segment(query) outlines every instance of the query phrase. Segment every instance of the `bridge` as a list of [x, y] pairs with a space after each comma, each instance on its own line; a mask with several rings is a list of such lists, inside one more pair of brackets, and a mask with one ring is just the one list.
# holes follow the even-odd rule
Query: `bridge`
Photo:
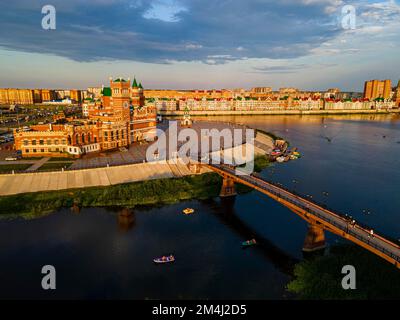
[[235, 183], [239, 183], [252, 188], [277, 201], [288, 208], [307, 222], [309, 225], [303, 248], [304, 251], [309, 252], [321, 249], [325, 247], [325, 230], [351, 241], [400, 268], [400, 246], [393, 241], [384, 236], [373, 232], [371, 228], [362, 225], [344, 215], [330, 210], [323, 206], [290, 191], [279, 185], [267, 181], [256, 174], [248, 175], [244, 173], [241, 175], [239, 169], [234, 167], [222, 164], [202, 164], [222, 176], [223, 182], [221, 192], [221, 197], [235, 196]]

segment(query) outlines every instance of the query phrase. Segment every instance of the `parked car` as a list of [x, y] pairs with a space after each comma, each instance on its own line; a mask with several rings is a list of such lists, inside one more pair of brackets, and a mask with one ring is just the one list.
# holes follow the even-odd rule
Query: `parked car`
[[19, 159], [17, 157], [11, 156], [10, 157], [6, 157], [5, 160], [6, 161], [16, 161]]

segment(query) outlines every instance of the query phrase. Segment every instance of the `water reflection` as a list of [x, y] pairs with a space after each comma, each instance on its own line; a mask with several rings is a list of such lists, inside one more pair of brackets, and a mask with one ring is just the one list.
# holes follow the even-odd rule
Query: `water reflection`
[[[73, 215], [68, 207], [52, 215], [28, 221], [20, 219], [0, 221], [0, 298], [48, 298], [38, 284], [38, 276], [43, 265], [52, 264], [57, 267], [59, 286], [53, 298], [87, 298], [164, 299], [184, 298], [201, 299], [281, 299], [287, 296], [285, 286], [291, 277], [293, 265], [297, 259], [302, 259], [302, 246], [307, 230], [307, 224], [288, 209], [269, 198], [254, 191], [231, 199], [216, 199], [204, 201], [190, 201], [168, 206], [129, 209], [113, 208], [74, 208]], [[396, 210], [400, 205], [398, 191], [400, 180], [400, 118], [396, 116], [374, 115], [354, 115], [350, 116], [287, 116], [227, 117], [207, 118], [208, 121], [223, 121], [240, 122], [249, 126], [276, 133], [288, 139], [293, 147], [298, 147], [302, 155], [301, 159], [277, 165], [262, 172], [263, 177], [280, 183], [329, 206], [394, 237], [400, 237], [400, 216]], [[177, 258], [176, 264], [158, 269], [152, 262], [153, 258], [172, 251]], [[260, 245], [242, 251], [241, 242], [255, 237]], [[181, 213], [186, 207], [195, 208], [196, 214], [187, 217]], [[333, 240], [328, 232], [327, 241]]]
[[292, 275], [294, 266], [298, 261], [298, 260], [285, 252], [264, 236], [248, 225], [240, 218], [238, 217], [235, 206], [235, 197], [228, 198], [221, 198], [219, 202], [214, 199], [208, 200], [206, 203], [211, 213], [217, 217], [223, 224], [227, 226], [233, 231], [239, 235], [243, 240], [256, 239], [257, 243], [252, 249], [260, 253], [277, 268], [286, 275]]
[[134, 212], [132, 209], [124, 208], [117, 214], [118, 220], [118, 224], [119, 230], [123, 232], [127, 232], [134, 228], [136, 224], [136, 221]]

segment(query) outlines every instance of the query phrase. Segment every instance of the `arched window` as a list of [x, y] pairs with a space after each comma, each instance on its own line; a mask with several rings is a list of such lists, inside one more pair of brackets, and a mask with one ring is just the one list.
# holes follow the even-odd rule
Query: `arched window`
[[91, 135], [92, 134], [88, 133], [87, 138], [89, 145], [91, 142]]
[[71, 145], [72, 143], [72, 141], [71, 136], [68, 136], [68, 145]]
[[82, 144], [85, 144], [85, 135], [86, 134], [82, 133]]
[[76, 134], [75, 138], [76, 142], [76, 144], [79, 144], [79, 134]]

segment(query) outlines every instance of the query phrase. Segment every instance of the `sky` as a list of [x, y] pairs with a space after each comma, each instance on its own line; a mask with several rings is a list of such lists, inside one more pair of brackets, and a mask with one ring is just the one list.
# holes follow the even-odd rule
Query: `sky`
[[[329, 88], [339, 88], [343, 91], [362, 91], [366, 79], [391, 79], [396, 85], [400, 77], [400, 0], [357, 0], [353, 1], [335, 0], [111, 0], [13, 0], [2, 3], [0, 15], [0, 87], [41, 88], [84, 88], [107, 84], [109, 77], [138, 78], [147, 89], [201, 89], [250, 88], [259, 86], [284, 87], [295, 87], [305, 90], [325, 90]], [[42, 7], [50, 4], [56, 9], [56, 28], [51, 30], [42, 29]]]

